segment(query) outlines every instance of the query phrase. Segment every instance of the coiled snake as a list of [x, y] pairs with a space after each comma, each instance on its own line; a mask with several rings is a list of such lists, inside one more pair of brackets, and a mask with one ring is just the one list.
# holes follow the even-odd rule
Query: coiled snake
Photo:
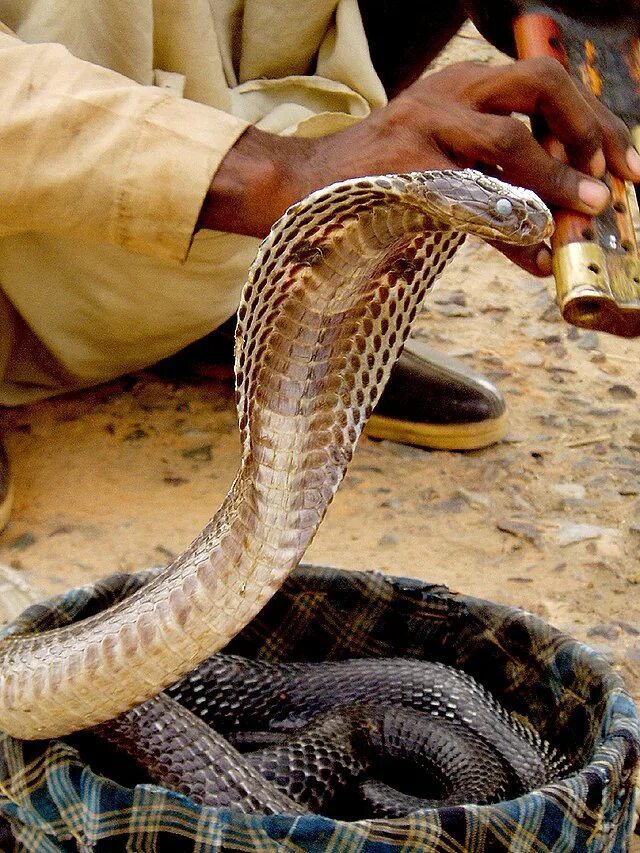
[[551, 232], [551, 215], [536, 196], [468, 169], [355, 179], [335, 184], [293, 205], [274, 226], [251, 267], [239, 309], [236, 354], [237, 401], [242, 449], [242, 465], [220, 509], [180, 557], [130, 598], [83, 622], [32, 636], [9, 636], [0, 645], [0, 728], [19, 738], [51, 738], [100, 724], [157, 695], [226, 644], [261, 609], [300, 560], [343, 477], [357, 441], [426, 294], [468, 232], [486, 239], [520, 244], [537, 243]]

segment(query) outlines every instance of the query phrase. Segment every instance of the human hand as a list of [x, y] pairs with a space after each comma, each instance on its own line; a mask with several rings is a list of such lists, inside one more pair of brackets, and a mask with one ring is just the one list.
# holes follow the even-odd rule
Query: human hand
[[[320, 154], [313, 161], [335, 179], [357, 174], [471, 166], [537, 192], [550, 205], [596, 215], [609, 201], [609, 190], [597, 178], [603, 175], [607, 166], [624, 180], [640, 181], [640, 159], [624, 123], [607, 110], [596, 98], [576, 85], [560, 63], [552, 59], [544, 58], [491, 67], [477, 63], [459, 63], [419, 80], [370, 118], [341, 133], [315, 141]], [[544, 118], [551, 132], [563, 143], [568, 163], [553, 158], [536, 140], [523, 122], [511, 116], [513, 112]], [[542, 245], [525, 249], [504, 248], [505, 253], [522, 267], [539, 276], [551, 273], [550, 251]]]
[[[385, 106], [350, 128], [328, 136], [312, 139], [275, 136], [250, 128], [227, 155], [213, 181], [210, 196], [202, 214], [200, 225], [262, 236], [287, 206], [310, 192], [335, 181], [365, 175], [472, 166], [537, 192], [549, 205], [595, 214], [606, 205], [610, 193], [600, 180], [607, 166], [622, 179], [640, 181], [640, 157], [633, 147], [627, 127], [590, 94], [578, 87], [558, 61], [541, 57], [493, 67], [471, 62], [456, 64], [417, 81]], [[550, 156], [513, 112], [544, 118], [552, 133], [563, 143], [570, 165]], [[550, 251], [542, 245], [536, 247], [503, 249], [518, 265], [539, 276], [551, 272]]]

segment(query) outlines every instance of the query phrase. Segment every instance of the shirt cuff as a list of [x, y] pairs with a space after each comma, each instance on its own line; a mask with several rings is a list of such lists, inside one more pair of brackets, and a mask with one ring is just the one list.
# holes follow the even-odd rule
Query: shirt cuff
[[177, 96], [168, 92], [163, 98], [156, 101], [139, 117], [140, 130], [131, 152], [116, 202], [116, 239], [119, 244], [133, 251], [157, 256], [167, 260], [183, 262], [187, 257], [201, 209], [212, 180], [224, 156], [248, 127], [248, 123], [224, 112]]

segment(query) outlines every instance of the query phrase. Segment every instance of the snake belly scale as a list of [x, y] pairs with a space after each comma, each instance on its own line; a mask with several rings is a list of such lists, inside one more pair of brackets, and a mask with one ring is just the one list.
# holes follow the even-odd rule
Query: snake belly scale
[[258, 252], [240, 303], [236, 348], [237, 401], [243, 454], [238, 474], [220, 509], [184, 553], [145, 587], [107, 611], [79, 623], [33, 636], [7, 636], [0, 645], [0, 729], [24, 739], [56, 737], [109, 720], [160, 692], [222, 647], [259, 611], [301, 559], [343, 477], [363, 427], [387, 379], [425, 295], [467, 233], [514, 244], [536, 244], [551, 232], [551, 215], [535, 195], [468, 170], [355, 179], [335, 184], [295, 204], [276, 224]]

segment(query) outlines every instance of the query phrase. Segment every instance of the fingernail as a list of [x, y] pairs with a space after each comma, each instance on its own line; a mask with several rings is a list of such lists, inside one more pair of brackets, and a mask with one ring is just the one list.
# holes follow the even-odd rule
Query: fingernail
[[579, 180], [578, 194], [581, 201], [595, 212], [599, 212], [606, 204], [609, 199], [609, 192], [606, 186], [601, 183], [589, 180]]
[[590, 174], [598, 178], [602, 177], [606, 170], [606, 162], [603, 150], [600, 148], [592, 157], [590, 160], [589, 165]]
[[627, 149], [626, 156], [626, 160], [629, 167], [636, 177], [640, 178], [640, 155], [636, 149], [632, 145]]
[[536, 265], [541, 274], [547, 276], [552, 274], [552, 258], [551, 253], [548, 248], [544, 247], [538, 251], [536, 258]]

